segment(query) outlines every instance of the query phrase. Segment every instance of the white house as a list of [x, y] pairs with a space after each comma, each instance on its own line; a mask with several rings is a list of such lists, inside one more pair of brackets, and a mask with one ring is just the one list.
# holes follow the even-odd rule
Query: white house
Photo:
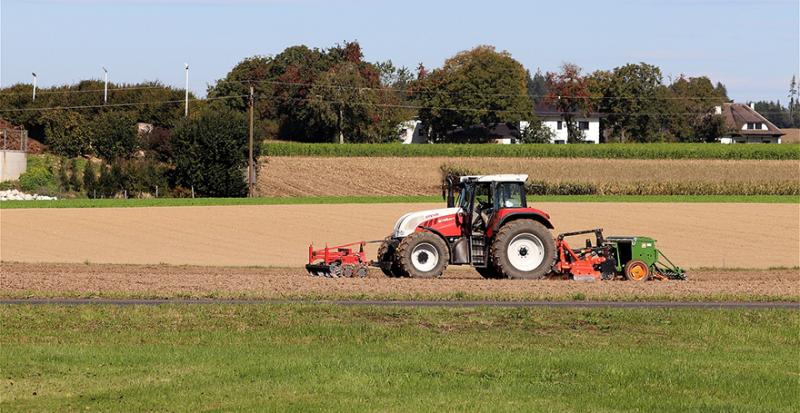
[[[563, 117], [563, 113], [550, 105], [540, 104], [535, 107], [535, 112], [542, 123], [553, 131], [554, 136], [550, 143], [563, 144], [567, 143], [568, 137], [567, 125]], [[600, 143], [600, 114], [596, 113], [573, 112], [574, 120], [579, 130], [583, 132], [586, 143]], [[522, 121], [520, 124], [520, 130], [523, 131], [529, 127], [530, 122]]]
[[726, 130], [725, 134], [719, 138], [719, 142], [724, 144], [745, 143], [770, 143], [781, 144], [781, 137], [785, 134], [782, 131], [756, 111], [753, 104], [749, 105], [738, 103], [725, 103], [721, 106], [715, 106], [715, 114], [723, 116], [724, 124]]
[[423, 127], [421, 125], [421, 121], [417, 120], [409, 120], [401, 123], [398, 127], [398, 139], [404, 144], [408, 144], [427, 143], [428, 139]]

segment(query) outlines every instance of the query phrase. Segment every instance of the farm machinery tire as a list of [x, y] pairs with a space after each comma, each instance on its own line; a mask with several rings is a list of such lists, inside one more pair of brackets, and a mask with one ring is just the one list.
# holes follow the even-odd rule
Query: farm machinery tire
[[482, 278], [487, 279], [498, 279], [503, 278], [502, 274], [498, 273], [494, 266], [490, 260], [486, 267], [475, 267], [475, 270], [479, 273]]
[[555, 241], [549, 230], [541, 223], [528, 219], [519, 219], [506, 224], [498, 231], [490, 248], [490, 259], [497, 274], [513, 279], [540, 279], [545, 277], [551, 270], [556, 257], [556, 250]]
[[381, 271], [388, 277], [403, 277], [405, 275], [399, 265], [395, 255], [396, 251], [395, 247], [391, 243], [390, 239], [386, 239], [380, 246], [378, 250], [378, 262], [392, 262], [391, 268], [387, 268], [381, 267]]
[[628, 262], [625, 266], [624, 271], [625, 279], [631, 281], [637, 281], [635, 282], [645, 281], [650, 278], [650, 270], [648, 265], [644, 261], [638, 260], [633, 260]]
[[447, 245], [443, 239], [437, 235], [430, 232], [416, 232], [403, 239], [397, 247], [396, 256], [402, 271], [410, 277], [427, 279], [432, 278], [440, 278], [449, 261], [449, 250]]

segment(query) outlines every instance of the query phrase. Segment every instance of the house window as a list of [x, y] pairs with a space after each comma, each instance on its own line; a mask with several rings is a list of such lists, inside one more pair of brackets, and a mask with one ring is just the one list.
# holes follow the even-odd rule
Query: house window
[[761, 130], [762, 128], [762, 123], [758, 122], [751, 122], [747, 123], [747, 129], [750, 130]]
[[557, 121], [557, 130], [562, 130], [563, 128], [563, 121]]
[[589, 130], [589, 122], [587, 121], [579, 121], [578, 124], [578, 129], [584, 131]]

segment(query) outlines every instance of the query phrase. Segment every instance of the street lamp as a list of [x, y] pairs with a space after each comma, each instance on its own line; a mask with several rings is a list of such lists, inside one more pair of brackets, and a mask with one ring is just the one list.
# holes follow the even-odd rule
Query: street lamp
[[37, 81], [37, 75], [34, 71], [32, 74], [33, 78], [33, 90], [32, 99], [34, 102], [36, 97]]
[[102, 68], [104, 72], [104, 105], [107, 104], [108, 94], [108, 70], [104, 67], [102, 67]]
[[189, 91], [189, 64], [185, 62], [185, 117], [188, 117]]

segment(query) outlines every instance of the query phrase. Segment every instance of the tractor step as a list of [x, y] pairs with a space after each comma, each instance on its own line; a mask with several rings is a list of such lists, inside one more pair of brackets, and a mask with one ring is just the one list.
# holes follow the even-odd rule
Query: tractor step
[[481, 235], [473, 235], [470, 240], [471, 250], [471, 259], [472, 265], [481, 267], [486, 265], [486, 250], [485, 237]]

